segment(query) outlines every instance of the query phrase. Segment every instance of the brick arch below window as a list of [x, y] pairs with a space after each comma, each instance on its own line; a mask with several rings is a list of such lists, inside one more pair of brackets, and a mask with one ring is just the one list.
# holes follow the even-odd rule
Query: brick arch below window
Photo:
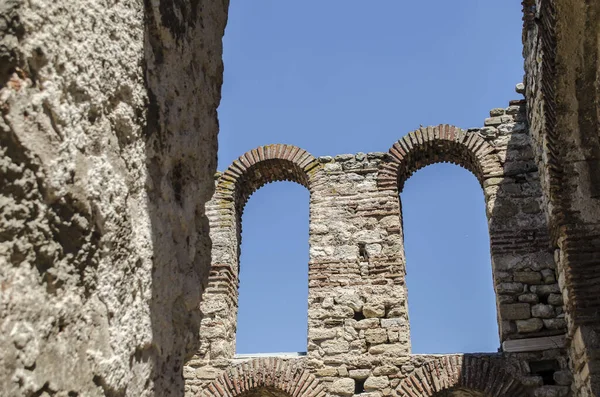
[[327, 393], [325, 388], [315, 376], [298, 364], [298, 361], [271, 357], [272, 358], [256, 359], [229, 368], [207, 386], [202, 392], [201, 397], [230, 397], [255, 395], [257, 391], [264, 389], [275, 395], [299, 397], [325, 397]]
[[466, 390], [488, 397], [526, 397], [530, 395], [526, 387], [516, 378], [489, 359], [466, 355], [455, 355], [451, 356], [443, 356], [429, 361], [400, 383], [397, 389], [399, 396], [414, 397], [431, 397], [444, 396], [453, 391]]

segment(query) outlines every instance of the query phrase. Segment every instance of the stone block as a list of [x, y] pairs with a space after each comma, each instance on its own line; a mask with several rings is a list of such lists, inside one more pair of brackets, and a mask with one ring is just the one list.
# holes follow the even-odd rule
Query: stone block
[[534, 304], [539, 302], [539, 296], [533, 293], [526, 293], [525, 294], [521, 294], [518, 298], [519, 302], [530, 303], [534, 303]]
[[372, 372], [368, 369], [355, 369], [349, 371], [349, 377], [355, 379], [360, 379], [360, 380], [368, 378], [371, 373]]
[[385, 328], [400, 327], [406, 325], [406, 320], [402, 318], [396, 317], [398, 318], [393, 318], [381, 319], [381, 327]]
[[502, 124], [502, 122], [501, 117], [491, 117], [485, 119], [484, 124], [486, 126], [496, 126]]
[[531, 292], [535, 293], [540, 296], [547, 296], [553, 293], [555, 294], [559, 294], [560, 290], [558, 284], [552, 284], [548, 285], [532, 285], [530, 288]]
[[536, 332], [542, 329], [544, 324], [541, 319], [537, 318], [531, 318], [526, 320], [520, 320], [516, 321], [517, 329], [518, 332], [527, 333]]
[[540, 303], [540, 304], [533, 305], [531, 308], [531, 313], [533, 317], [536, 317], [546, 319], [554, 317], [555, 315], [554, 309], [552, 305], [544, 304]]
[[523, 292], [524, 291], [524, 287], [522, 283], [512, 282], [508, 282], [504, 283], [501, 283], [497, 285], [496, 290], [497, 288], [497, 293], [502, 294], [513, 294], [515, 295]]
[[379, 366], [374, 368], [373, 373], [374, 376], [389, 375], [396, 374], [399, 372], [399, 368], [395, 366], [391, 365], [382, 365], [384, 366]]
[[358, 330], [362, 330], [367, 329], [379, 327], [381, 321], [377, 318], [368, 318], [358, 321], [354, 326], [354, 328]]
[[553, 378], [555, 381], [557, 385], [568, 386], [572, 384], [573, 378], [571, 372], [567, 370], [561, 370], [563, 371], [558, 371], [553, 374]]
[[505, 110], [502, 108], [493, 108], [495, 109], [491, 109], [489, 113], [490, 117], [501, 116], [505, 114]]
[[335, 338], [337, 334], [337, 330], [333, 328], [324, 328], [322, 329], [310, 329], [309, 335], [309, 339], [316, 340], [320, 340], [331, 339]]
[[563, 304], [563, 299], [561, 294], [550, 294], [548, 297], [548, 303], [557, 306], [562, 306]]
[[500, 317], [504, 320], [521, 320], [531, 318], [530, 305], [526, 303], [516, 303], [512, 304], [500, 304]]
[[333, 340], [327, 340], [322, 343], [321, 346], [324, 352], [328, 354], [334, 354], [345, 353], [349, 351], [349, 342], [345, 340], [341, 339], [337, 339]]
[[527, 271], [523, 272], [519, 271], [514, 273], [514, 281], [523, 283], [528, 284], [537, 284], [541, 283], [542, 279], [542, 275], [538, 272], [533, 272]]
[[379, 344], [387, 342], [387, 331], [384, 329], [369, 329], [365, 331], [365, 339], [367, 343], [374, 344]]
[[364, 387], [365, 391], [374, 391], [381, 390], [389, 386], [389, 380], [387, 377], [383, 376], [372, 376], [368, 378], [367, 378], [364, 384]]
[[541, 271], [543, 278], [543, 282], [546, 284], [552, 284], [556, 282], [556, 274], [554, 269], [544, 269]]
[[315, 375], [322, 377], [330, 377], [337, 376], [338, 372], [337, 368], [329, 367], [325, 367], [327, 368], [322, 368], [315, 371]]
[[341, 378], [343, 379], [338, 379], [333, 382], [329, 387], [329, 391], [333, 394], [344, 396], [353, 396], [355, 389], [355, 381], [350, 378]]
[[383, 304], [373, 303], [368, 303], [363, 306], [363, 315], [367, 318], [379, 318], [384, 316], [385, 314], [385, 308]]
[[544, 325], [547, 329], [554, 330], [566, 329], [567, 326], [566, 321], [564, 318], [553, 318], [549, 319], [544, 319], [543, 321]]

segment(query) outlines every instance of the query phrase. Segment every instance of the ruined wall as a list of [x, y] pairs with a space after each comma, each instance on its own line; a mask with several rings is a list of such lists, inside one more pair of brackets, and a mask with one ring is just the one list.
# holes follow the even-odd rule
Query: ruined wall
[[600, 204], [598, 200], [600, 167], [600, 46], [600, 3], [592, 1], [568, 1], [532, 0], [524, 2], [524, 28], [523, 35], [529, 123], [542, 179], [545, 204], [550, 225], [561, 290], [565, 304], [571, 364], [575, 376], [574, 391], [578, 396], [594, 396], [600, 394], [600, 302], [598, 299], [600, 244]]
[[222, 76], [221, 40], [226, 20], [227, 2], [105, 1], [31, 1], [9, 0], [0, 2], [0, 302], [0, 388], [3, 396], [58, 395], [63, 396], [182, 395], [182, 366], [186, 356], [197, 349], [200, 292], [208, 274], [210, 243], [204, 205], [212, 193], [216, 156], [217, 110]]
[[[187, 395], [234, 396], [264, 388], [274, 394], [347, 396], [372, 393], [372, 397], [389, 396], [430, 396], [436, 391], [464, 387], [494, 395], [525, 395], [534, 389], [537, 396], [569, 395], [570, 378], [564, 342], [566, 325], [562, 299], [556, 277], [545, 214], [541, 206], [542, 194], [530, 138], [525, 122], [525, 101], [516, 99], [506, 108], [492, 109], [484, 127], [465, 130], [446, 125], [423, 128], [408, 134], [394, 144], [388, 153], [376, 153], [314, 157], [302, 149], [288, 145], [265, 145], [242, 155], [224, 172], [218, 175], [215, 194], [207, 207], [213, 246], [211, 272], [201, 305], [203, 316], [200, 332], [201, 347], [184, 369]], [[405, 266], [401, 208], [399, 194], [407, 178], [421, 168], [437, 162], [449, 162], [468, 168], [480, 181], [487, 211], [502, 353], [477, 355], [411, 355]], [[259, 359], [235, 356], [235, 343], [239, 273], [239, 247], [241, 240], [241, 214], [248, 197], [264, 184], [289, 179], [310, 190], [309, 252], [308, 337], [306, 355]]]

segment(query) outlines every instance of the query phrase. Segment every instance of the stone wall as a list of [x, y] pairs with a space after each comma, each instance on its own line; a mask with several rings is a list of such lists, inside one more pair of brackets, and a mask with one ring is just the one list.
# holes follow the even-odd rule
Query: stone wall
[[183, 395], [182, 365], [186, 357], [198, 348], [199, 298], [208, 273], [210, 242], [204, 204], [212, 195], [216, 155], [217, 111], [222, 76], [221, 41], [226, 20], [227, 2], [105, 1], [32, 1], [8, 0], [0, 2], [0, 352], [0, 388], [2, 396], [110, 396]]
[[529, 122], [542, 181], [546, 209], [552, 235], [551, 243], [555, 251], [559, 282], [565, 305], [572, 368], [575, 375], [574, 391], [577, 396], [600, 395], [600, 302], [598, 297], [600, 266], [600, 205], [598, 192], [600, 169], [600, 97], [598, 85], [600, 78], [599, 44], [600, 30], [600, 6], [599, 2], [532, 0], [524, 2], [525, 20], [523, 35]]
[[[207, 207], [213, 248], [209, 284], [202, 297], [201, 347], [184, 369], [187, 395], [227, 395], [226, 387], [234, 396], [243, 392], [236, 383], [242, 372], [251, 371], [254, 375], [243, 375], [245, 382], [267, 382], [261, 385], [245, 386], [248, 391], [263, 387], [281, 392], [293, 387], [295, 393], [340, 395], [373, 393], [373, 397], [396, 395], [432, 396], [434, 390], [465, 387], [497, 395], [523, 395], [534, 389], [539, 396], [568, 395], [570, 381], [564, 344], [566, 325], [562, 299], [556, 277], [553, 253], [550, 249], [538, 173], [526, 124], [525, 100], [515, 100], [506, 108], [493, 109], [483, 128], [464, 130], [446, 125], [422, 128], [408, 134], [393, 145], [387, 153], [376, 153], [314, 157], [302, 149], [288, 145], [263, 146], [242, 155], [225, 172], [217, 175], [215, 194]], [[482, 356], [429, 356], [411, 355], [401, 208], [399, 193], [410, 175], [422, 167], [439, 162], [450, 162], [469, 169], [480, 181], [487, 210], [502, 353]], [[235, 354], [241, 214], [249, 196], [264, 184], [289, 179], [310, 190], [308, 329], [307, 353], [300, 358], [251, 360], [244, 366], [231, 368], [241, 360]], [[270, 382], [289, 375], [287, 386], [278, 387]], [[293, 383], [299, 380], [315, 384], [307, 389]], [[436, 384], [443, 379], [450, 379], [447, 384]]]

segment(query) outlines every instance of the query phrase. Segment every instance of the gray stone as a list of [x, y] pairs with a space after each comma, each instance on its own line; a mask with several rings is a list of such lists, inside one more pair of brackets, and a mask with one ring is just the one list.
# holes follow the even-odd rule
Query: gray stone
[[502, 122], [501, 117], [491, 117], [485, 119], [484, 124], [486, 126], [497, 126], [501, 124]]
[[552, 269], [543, 269], [541, 272], [543, 276], [543, 282], [546, 284], [551, 284], [556, 282], [556, 278], [555, 271]]
[[336, 155], [334, 158], [335, 161], [343, 162], [347, 161], [352, 160], [354, 159], [354, 155], [350, 154], [338, 154], [340, 155]]
[[548, 297], [548, 303], [557, 306], [562, 306], [563, 304], [563, 299], [561, 294], [550, 294]]
[[536, 332], [542, 329], [544, 324], [541, 319], [537, 318], [532, 318], [525, 320], [517, 320], [516, 323], [517, 327], [517, 331], [520, 332], [527, 333]]
[[539, 284], [542, 280], [542, 276], [543, 275], [538, 272], [533, 272], [528, 271], [524, 272], [515, 272], [514, 275], [514, 281], [523, 283], [528, 284]]
[[564, 386], [568, 386], [572, 384], [573, 377], [570, 371], [566, 370], [561, 370], [563, 371], [556, 371], [553, 375], [554, 381], [555, 379], [556, 384]]
[[567, 324], [564, 318], [552, 318], [550, 319], [544, 319], [543, 321], [544, 325], [547, 329], [554, 330], [558, 330], [565, 329], [567, 328]]
[[548, 285], [534, 285], [530, 287], [531, 292], [538, 294], [540, 296], [547, 296], [554, 293], [555, 294], [559, 294], [560, 290], [558, 284], [552, 284]]
[[339, 304], [347, 306], [351, 308], [356, 312], [360, 312], [363, 306], [363, 302], [359, 295], [353, 294], [344, 294], [335, 298], [335, 302]]
[[531, 318], [530, 305], [526, 303], [516, 303], [514, 304], [504, 304], [500, 305], [500, 315], [502, 319], [507, 320], [519, 320]]
[[531, 303], [538, 303], [539, 301], [539, 296], [533, 293], [524, 293], [526, 294], [519, 295], [518, 300], [520, 301], [518, 302]]
[[552, 305], [542, 304], [541, 303], [532, 306], [531, 309], [532, 316], [545, 319], [554, 317], [555, 316], [554, 309]]
[[520, 94], [525, 94], [525, 87], [524, 83], [517, 83], [515, 87], [515, 91]]
[[523, 292], [524, 291], [524, 287], [522, 283], [519, 283], [510, 282], [506, 283], [502, 283], [498, 284], [497, 289], [496, 287], [498, 293], [501, 294], [511, 294], [516, 295]]

